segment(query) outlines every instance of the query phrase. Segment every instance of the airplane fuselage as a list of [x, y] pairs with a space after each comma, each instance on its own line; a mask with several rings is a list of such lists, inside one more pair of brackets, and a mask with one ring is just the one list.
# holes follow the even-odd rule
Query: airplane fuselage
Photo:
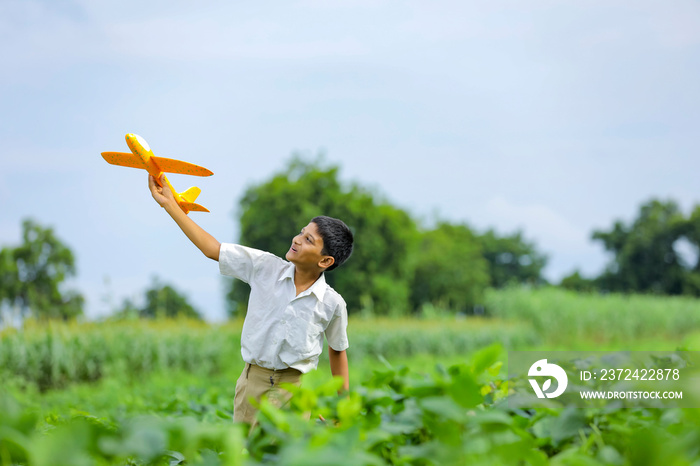
[[[155, 177], [156, 183], [157, 184], [162, 187], [160, 180], [163, 172], [153, 158], [153, 153], [148, 144], [144, 139], [137, 135], [129, 133], [125, 137], [128, 146], [132, 152], [141, 158], [148, 173]], [[169, 181], [165, 175], [163, 179], [175, 198], [180, 204], [181, 198]]]

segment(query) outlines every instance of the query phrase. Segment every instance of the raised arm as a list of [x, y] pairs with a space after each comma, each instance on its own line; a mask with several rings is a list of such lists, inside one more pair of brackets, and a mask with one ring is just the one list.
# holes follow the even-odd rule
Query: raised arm
[[[218, 261], [219, 257], [220, 243], [185, 214], [175, 200], [170, 189], [164, 189], [155, 183], [155, 178], [149, 174], [149, 188], [153, 197], [158, 204], [165, 209], [185, 234], [200, 251], [207, 257]], [[161, 180], [161, 186], [164, 181]]]

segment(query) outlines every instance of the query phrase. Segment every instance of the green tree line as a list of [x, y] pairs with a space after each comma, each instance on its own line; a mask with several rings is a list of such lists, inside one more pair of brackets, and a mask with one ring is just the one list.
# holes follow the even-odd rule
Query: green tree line
[[[69, 320], [83, 315], [85, 299], [78, 291], [65, 288], [65, 281], [76, 275], [75, 256], [71, 250], [54, 232], [52, 228], [42, 226], [32, 219], [25, 219], [22, 224], [22, 243], [16, 246], [5, 246], [0, 249], [0, 324], [17, 323], [29, 317], [39, 320], [56, 319]], [[188, 302], [187, 298], [170, 285], [164, 284], [154, 277], [151, 285], [145, 292], [145, 302], [143, 306], [138, 306], [128, 299], [124, 300], [122, 306], [114, 315], [119, 318], [187, 317], [201, 319], [200, 313]]]
[[74, 254], [55, 234], [53, 229], [43, 227], [31, 219], [25, 219], [22, 224], [22, 244], [15, 247], [6, 246], [0, 249], [0, 321], [18, 321], [30, 316], [41, 319], [58, 318], [68, 319], [83, 314], [84, 297], [73, 290], [63, 290], [64, 280], [76, 274]]
[[698, 254], [700, 250], [700, 205], [696, 205], [688, 217], [684, 215], [675, 201], [652, 199], [642, 204], [636, 218], [628, 224], [620, 220], [616, 221], [610, 230], [597, 230], [592, 233], [591, 240], [602, 243], [606, 251], [611, 252], [611, 259], [600, 277], [584, 278], [578, 270], [562, 280], [561, 285], [566, 288], [582, 291], [591, 291], [595, 290], [630, 293], [651, 293], [655, 294], [700, 296], [700, 258]]
[[[435, 226], [425, 227], [413, 218], [409, 212], [392, 204], [379, 193], [356, 183], [341, 184], [338, 165], [326, 165], [321, 160], [309, 161], [294, 156], [287, 166], [267, 181], [248, 187], [239, 203], [240, 236], [238, 242], [283, 256], [296, 232], [314, 216], [325, 215], [340, 218], [352, 229], [356, 239], [352, 258], [337, 271], [326, 274], [326, 279], [347, 301], [349, 312], [365, 311], [380, 315], [421, 311], [426, 305], [468, 313], [483, 300], [483, 291], [489, 286], [501, 287], [511, 283], [540, 284], [544, 282], [541, 273], [547, 259], [520, 232], [502, 236], [491, 230], [479, 233], [465, 223], [437, 222]], [[233, 280], [228, 295], [229, 313], [234, 316], [245, 312], [249, 289], [245, 284]]]
[[121, 308], [113, 316], [119, 319], [130, 319], [145, 318], [149, 319], [168, 318], [177, 318], [182, 317], [202, 320], [200, 312], [194, 308], [185, 295], [180, 292], [172, 285], [163, 283], [156, 277], [154, 277], [150, 286], [145, 292], [145, 302], [142, 306], [138, 306], [132, 300], [128, 298], [124, 300]]
[[[438, 221], [428, 227], [415, 219], [408, 211], [392, 204], [381, 193], [356, 183], [341, 183], [338, 165], [327, 164], [320, 160], [310, 161], [294, 156], [285, 167], [266, 180], [248, 187], [239, 202], [237, 220], [240, 224], [238, 242], [283, 256], [296, 232], [316, 215], [328, 215], [343, 219], [354, 232], [356, 240], [353, 256], [339, 271], [327, 273], [326, 280], [346, 299], [350, 313], [361, 311], [380, 315], [418, 313], [434, 307], [469, 314], [482, 303], [485, 289], [516, 284], [541, 285], [547, 283], [541, 274], [548, 258], [519, 231], [503, 235], [494, 230], [478, 231], [463, 222]], [[599, 242], [611, 255], [610, 262], [598, 277], [583, 277], [578, 269], [561, 281], [562, 287], [579, 291], [700, 295], [700, 204], [686, 217], [675, 202], [652, 199], [641, 206], [635, 219], [628, 224], [618, 219], [609, 230], [592, 231], [591, 241]], [[29, 317], [70, 319], [82, 315], [84, 299], [80, 293], [65, 288], [65, 281], [76, 274], [74, 254], [50, 229], [28, 219], [22, 223], [22, 244], [0, 248], [0, 319], [4, 321]], [[172, 286], [154, 280], [145, 294], [145, 304], [141, 307], [126, 299], [116, 313], [116, 317], [200, 316], [199, 312]], [[233, 280], [227, 293], [230, 316], [243, 315], [247, 304], [248, 286]]]

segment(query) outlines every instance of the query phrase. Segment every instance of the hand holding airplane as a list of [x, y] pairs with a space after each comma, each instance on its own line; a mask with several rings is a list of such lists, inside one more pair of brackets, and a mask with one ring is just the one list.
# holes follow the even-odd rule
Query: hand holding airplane
[[211, 176], [213, 172], [200, 166], [182, 161], [154, 156], [147, 142], [139, 136], [131, 133], [126, 135], [126, 141], [132, 153], [110, 152], [101, 152], [102, 157], [110, 164], [143, 169], [147, 170], [149, 174], [153, 176], [157, 185], [169, 188], [179, 206], [186, 214], [190, 211], [210, 212], [206, 208], [194, 202], [202, 190], [197, 187], [192, 187], [181, 193], [177, 193], [164, 174], [166, 172], [192, 175], [197, 176]]

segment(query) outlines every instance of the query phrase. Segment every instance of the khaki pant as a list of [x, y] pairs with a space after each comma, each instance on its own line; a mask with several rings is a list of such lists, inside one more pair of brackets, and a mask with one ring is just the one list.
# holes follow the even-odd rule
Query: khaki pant
[[237, 382], [235, 389], [233, 422], [245, 422], [255, 426], [257, 410], [249, 401], [253, 397], [258, 403], [263, 395], [267, 394], [268, 399], [274, 406], [283, 407], [290, 399], [292, 394], [278, 386], [283, 383], [289, 383], [297, 386], [301, 385], [301, 372], [292, 368], [281, 370], [271, 370], [255, 365], [246, 363], [242, 373]]

